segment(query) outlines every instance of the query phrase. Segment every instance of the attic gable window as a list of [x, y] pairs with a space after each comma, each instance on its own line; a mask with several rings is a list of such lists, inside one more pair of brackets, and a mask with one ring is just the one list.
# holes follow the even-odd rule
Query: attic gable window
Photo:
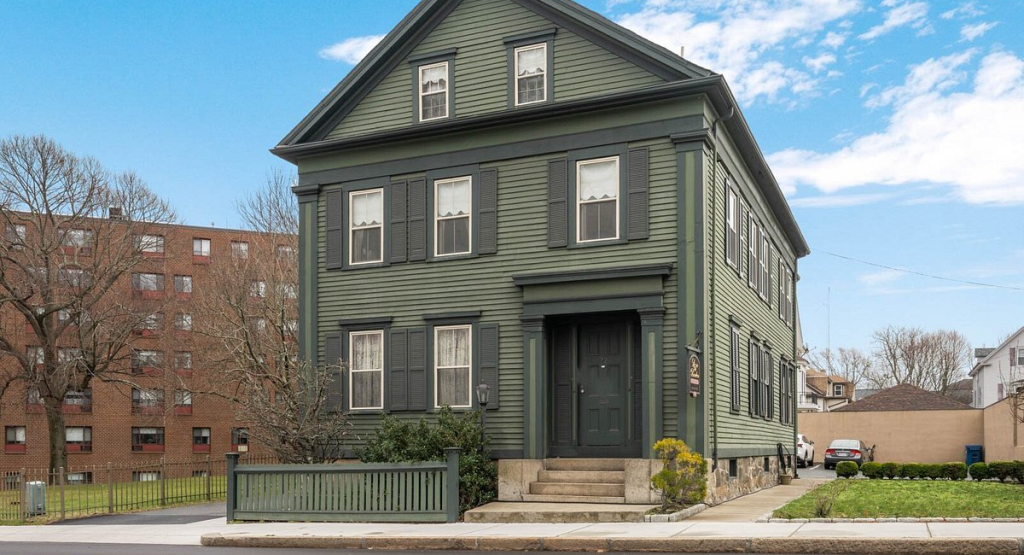
[[418, 69], [419, 79], [419, 97], [420, 121], [424, 122], [448, 117], [449, 73], [449, 65], [447, 61], [423, 66]]
[[548, 68], [547, 59], [547, 44], [536, 44], [515, 49], [515, 89], [516, 105], [518, 106], [540, 102], [544, 102], [547, 98], [547, 89], [546, 85]]

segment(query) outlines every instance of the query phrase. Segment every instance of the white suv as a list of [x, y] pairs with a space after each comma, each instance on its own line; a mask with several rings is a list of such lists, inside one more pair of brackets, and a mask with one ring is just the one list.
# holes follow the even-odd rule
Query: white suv
[[797, 466], [810, 467], [814, 465], [814, 442], [809, 440], [804, 434], [798, 434], [796, 446], [797, 462]]

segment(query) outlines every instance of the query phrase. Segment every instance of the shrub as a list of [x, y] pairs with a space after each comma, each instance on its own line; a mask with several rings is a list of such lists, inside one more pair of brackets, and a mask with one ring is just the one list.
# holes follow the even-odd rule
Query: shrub
[[921, 477], [936, 480], [943, 478], [943, 468], [942, 464], [922, 464]]
[[1002, 482], [1004, 482], [1014, 476], [1014, 471], [1015, 463], [1012, 461], [993, 461], [988, 464], [990, 476], [995, 478]]
[[[811, 495], [815, 498], [815, 516], [819, 518], [827, 518], [831, 516], [835, 501], [847, 489], [850, 484], [848, 482], [835, 480], [826, 483], [812, 491]], [[837, 464], [837, 473], [842, 466], [848, 463], [856, 467], [856, 463], [849, 461], [844, 461]]]
[[902, 478], [911, 479], [916, 479], [921, 477], [922, 469], [922, 465], [915, 463], [908, 463], [900, 465], [897, 475]]
[[854, 478], [858, 473], [858, 467], [856, 463], [851, 461], [842, 461], [837, 464], [836, 469], [837, 477], [846, 478]]
[[497, 494], [497, 467], [487, 450], [487, 439], [481, 440], [480, 412], [471, 411], [458, 416], [447, 406], [438, 411], [436, 423], [431, 424], [421, 418], [417, 421], [403, 420], [391, 415], [384, 415], [381, 426], [366, 442], [365, 447], [356, 451], [363, 463], [444, 461], [446, 457], [444, 449], [450, 447], [460, 447], [459, 487], [460, 493], [460, 513], [493, 500]]
[[884, 478], [888, 479], [892, 479], [897, 477], [899, 471], [900, 465], [897, 463], [892, 462], [888, 462], [881, 465], [881, 471]]
[[970, 475], [973, 480], [978, 481], [985, 480], [991, 477], [988, 465], [983, 462], [977, 462], [970, 465], [969, 470]]
[[652, 488], [661, 492], [663, 509], [667, 510], [681, 505], [691, 505], [702, 502], [706, 496], [707, 484], [707, 462], [701, 455], [693, 451], [681, 440], [666, 437], [655, 444], [653, 449], [663, 463], [663, 468], [651, 478]]
[[967, 465], [962, 462], [950, 462], [942, 465], [943, 471], [943, 477], [950, 480], [958, 481], [966, 479], [968, 471]]
[[860, 466], [860, 471], [866, 478], [873, 479], [878, 479], [882, 477], [881, 468], [881, 464], [874, 462], [866, 462]]
[[1019, 484], [1024, 484], [1024, 461], [1017, 460], [1012, 462], [1014, 463], [1012, 477], [1017, 480]]

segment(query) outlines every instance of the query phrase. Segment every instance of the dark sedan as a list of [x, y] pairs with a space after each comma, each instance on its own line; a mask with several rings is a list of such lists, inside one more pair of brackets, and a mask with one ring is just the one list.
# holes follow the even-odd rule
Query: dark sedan
[[867, 447], [862, 441], [853, 439], [838, 439], [831, 442], [824, 454], [824, 465], [825, 469], [834, 469], [839, 462], [846, 461], [856, 462], [859, 467], [864, 462], [868, 462], [873, 460], [873, 454], [871, 448]]

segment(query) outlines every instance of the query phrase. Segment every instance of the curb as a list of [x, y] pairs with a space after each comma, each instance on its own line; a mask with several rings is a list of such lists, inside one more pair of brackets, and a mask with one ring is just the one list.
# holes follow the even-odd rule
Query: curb
[[670, 514], [650, 514], [644, 515], [644, 522], [676, 522], [684, 520], [698, 514], [708, 508], [706, 504], [701, 503]]
[[975, 523], [1024, 523], [1024, 518], [999, 518], [977, 517], [910, 517], [868, 518], [795, 518], [791, 519], [783, 518], [774, 518], [766, 515], [754, 521], [758, 523], [792, 523], [796, 524], [813, 523], [920, 523], [964, 523], [968, 522]]
[[1024, 552], [1024, 538], [716, 538], [680, 537], [662, 538], [478, 537], [413, 537], [261, 536], [206, 534], [201, 537], [201, 545], [212, 547], [246, 547], [401, 550], [436, 550], [590, 552], [713, 553], [908, 555], [1019, 555]]

